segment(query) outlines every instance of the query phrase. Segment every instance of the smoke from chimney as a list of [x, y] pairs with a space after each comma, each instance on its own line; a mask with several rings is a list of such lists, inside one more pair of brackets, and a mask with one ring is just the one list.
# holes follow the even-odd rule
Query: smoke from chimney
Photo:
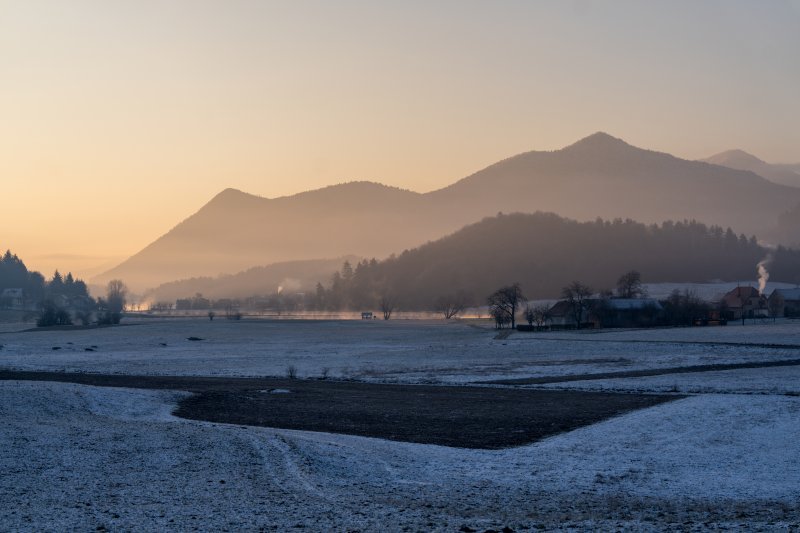
[[767, 266], [772, 262], [773, 258], [772, 254], [769, 254], [757, 264], [758, 279], [759, 289], [759, 294], [763, 295], [765, 288], [770, 276]]

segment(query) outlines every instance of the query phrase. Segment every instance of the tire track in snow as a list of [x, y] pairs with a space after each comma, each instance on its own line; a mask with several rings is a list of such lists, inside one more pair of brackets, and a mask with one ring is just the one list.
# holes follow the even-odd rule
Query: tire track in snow
[[[251, 446], [260, 455], [265, 471], [268, 466], [273, 466], [281, 471], [276, 471], [269, 469], [268, 473], [279, 487], [284, 487], [289, 481], [301, 491], [331, 505], [340, 503], [333, 500], [321, 489], [309, 480], [310, 475], [299, 466], [300, 462], [305, 461], [299, 448], [280, 435], [260, 431], [256, 433], [249, 433], [247, 437]], [[277, 452], [278, 461], [276, 461], [276, 454], [269, 453], [270, 450]]]

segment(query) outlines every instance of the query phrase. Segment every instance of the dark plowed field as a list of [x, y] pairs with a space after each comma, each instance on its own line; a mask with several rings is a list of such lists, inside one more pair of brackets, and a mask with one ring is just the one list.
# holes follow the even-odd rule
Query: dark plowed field
[[100, 386], [186, 390], [196, 394], [181, 401], [175, 414], [183, 418], [244, 425], [348, 434], [402, 441], [468, 448], [496, 449], [526, 444], [627, 412], [682, 398], [676, 395], [654, 395], [534, 390], [486, 387], [374, 384], [359, 382], [277, 379], [110, 375], [73, 373], [0, 371], [0, 380], [58, 381]]

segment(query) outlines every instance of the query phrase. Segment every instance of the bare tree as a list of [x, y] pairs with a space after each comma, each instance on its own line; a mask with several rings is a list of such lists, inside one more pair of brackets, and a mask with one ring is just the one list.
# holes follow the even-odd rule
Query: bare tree
[[708, 317], [711, 310], [710, 305], [699, 297], [696, 293], [687, 289], [682, 292], [676, 288], [663, 303], [664, 307], [664, 318], [667, 324], [672, 325], [684, 325], [691, 326], [695, 320]]
[[504, 326], [510, 322], [510, 319], [507, 311], [500, 307], [490, 307], [490, 315], [494, 320], [496, 329], [503, 329]]
[[448, 320], [453, 318], [464, 310], [468, 299], [464, 293], [459, 291], [458, 293], [440, 296], [435, 302], [434, 309], [439, 313], [443, 314], [444, 318]]
[[552, 318], [552, 314], [550, 310], [550, 306], [546, 304], [541, 304], [536, 306], [532, 309], [533, 313], [533, 320], [538, 328], [544, 327]]
[[126, 304], [126, 298], [128, 290], [124, 283], [118, 279], [110, 280], [107, 286], [107, 293], [105, 302], [103, 302], [105, 307], [105, 313], [98, 321], [109, 324], [119, 324]]
[[626, 299], [646, 297], [647, 295], [647, 291], [641, 280], [641, 274], [635, 270], [631, 270], [620, 277], [617, 282], [617, 296], [621, 298], [628, 298]]
[[534, 323], [538, 329], [542, 329], [552, 317], [550, 310], [550, 306], [546, 304], [540, 304], [533, 307], [527, 304], [523, 314], [529, 326], [533, 327]]
[[535, 320], [535, 316], [534, 309], [528, 305], [526, 305], [526, 307], [523, 313], [523, 315], [528, 325], [532, 327]]
[[515, 282], [514, 284], [499, 289], [487, 298], [491, 315], [496, 317], [504, 313], [511, 325], [512, 330], [515, 328], [515, 320], [517, 311], [525, 301], [525, 297], [521, 290], [520, 284]]
[[781, 313], [784, 307], [783, 297], [779, 293], [771, 297], [768, 301], [769, 316], [774, 320], [781, 315]]
[[576, 328], [580, 329], [581, 323], [585, 314], [589, 311], [591, 304], [589, 299], [594, 292], [591, 288], [577, 281], [573, 281], [569, 286], [562, 288], [562, 296], [568, 303], [571, 315], [576, 324]]
[[396, 299], [391, 295], [387, 293], [383, 293], [380, 298], [379, 302], [379, 306], [383, 315], [384, 320], [389, 320], [396, 306]]

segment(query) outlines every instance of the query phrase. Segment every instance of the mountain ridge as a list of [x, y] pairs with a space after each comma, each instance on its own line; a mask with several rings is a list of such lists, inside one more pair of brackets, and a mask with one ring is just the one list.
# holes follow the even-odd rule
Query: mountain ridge
[[256, 295], [262, 296], [274, 293], [280, 286], [288, 291], [310, 290], [320, 281], [327, 282], [332, 272], [337, 271], [344, 261], [354, 264], [360, 259], [354, 256], [346, 256], [338, 258], [323, 260], [290, 261], [255, 267], [240, 272], [214, 277], [198, 277], [171, 281], [149, 290], [143, 296], [144, 300], [152, 302], [173, 302], [180, 298], [187, 298], [199, 293], [205, 297], [213, 299], [228, 298], [243, 298]]
[[734, 169], [750, 171], [776, 184], [794, 187], [800, 187], [800, 164], [775, 164], [769, 163], [741, 149], [734, 149], [721, 152], [700, 160], [701, 161]]
[[497, 213], [547, 211], [578, 220], [629, 218], [652, 224], [666, 220], [696, 219], [767, 237], [776, 225], [777, 216], [800, 203], [800, 189], [776, 184], [751, 171], [734, 169], [706, 162], [684, 160], [667, 153], [639, 148], [599, 131], [557, 151], [527, 151], [497, 162], [438, 190], [421, 193], [368, 181], [354, 181], [276, 198], [265, 198], [233, 189], [224, 189], [196, 212], [129, 259], [99, 277], [99, 282], [118, 276], [134, 286], [154, 286], [174, 279], [230, 273], [276, 262], [351, 255], [380, 258], [449, 234], [468, 224]]

